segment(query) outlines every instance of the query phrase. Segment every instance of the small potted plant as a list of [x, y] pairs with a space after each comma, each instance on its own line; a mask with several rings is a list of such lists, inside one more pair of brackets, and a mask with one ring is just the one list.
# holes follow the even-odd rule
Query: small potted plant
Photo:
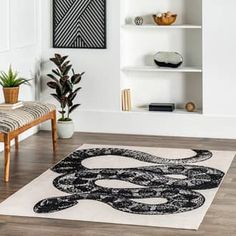
[[72, 138], [74, 131], [74, 124], [70, 116], [71, 113], [81, 105], [79, 104], [74, 104], [74, 101], [81, 87], [76, 86], [79, 84], [84, 73], [75, 73], [75, 72], [70, 63], [71, 62], [67, 60], [68, 56], [62, 56], [59, 54], [55, 54], [54, 58], [50, 58], [50, 62], [51, 61], [55, 64], [56, 68], [51, 71], [53, 73], [46, 75], [52, 80], [46, 84], [52, 89], [55, 90], [55, 93], [50, 94], [59, 102], [61, 109], [59, 112], [61, 116], [58, 121], [58, 134], [59, 138]]
[[19, 87], [24, 84], [30, 85], [29, 80], [23, 78], [19, 78], [18, 75], [18, 73], [13, 71], [12, 67], [10, 66], [8, 71], [7, 73], [2, 71], [1, 73], [0, 71], [0, 84], [3, 88], [3, 91], [6, 105], [7, 104], [16, 104], [18, 101], [19, 91]]

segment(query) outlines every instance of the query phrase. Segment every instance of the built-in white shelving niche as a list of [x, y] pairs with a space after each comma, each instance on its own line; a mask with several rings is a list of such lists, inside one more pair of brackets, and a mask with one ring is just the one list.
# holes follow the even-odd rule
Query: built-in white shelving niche
[[[190, 101], [195, 102], [198, 108], [198, 114], [201, 114], [202, 104], [202, 0], [129, 0], [121, 0], [121, 20], [120, 24], [121, 38], [121, 89], [130, 88], [132, 95], [132, 107], [133, 112], [147, 112], [147, 104], [154, 102], [166, 103], [167, 102], [176, 103], [178, 110], [174, 114], [187, 114], [183, 109], [185, 104]], [[157, 67], [153, 60], [153, 55], [160, 51], [173, 51], [178, 52], [184, 57], [184, 63], [180, 68], [174, 69]], [[151, 16], [156, 13], [170, 11], [179, 14], [176, 23], [170, 26], [159, 26], [154, 23]], [[133, 23], [133, 19], [137, 16], [142, 16], [144, 20], [143, 25], [137, 26]]]

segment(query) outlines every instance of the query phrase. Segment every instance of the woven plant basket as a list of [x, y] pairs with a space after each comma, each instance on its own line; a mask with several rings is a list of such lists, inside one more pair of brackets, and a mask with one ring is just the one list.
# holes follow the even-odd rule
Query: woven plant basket
[[3, 91], [6, 105], [7, 104], [14, 104], [18, 102], [19, 91], [19, 87], [12, 87], [10, 88], [3, 88]]

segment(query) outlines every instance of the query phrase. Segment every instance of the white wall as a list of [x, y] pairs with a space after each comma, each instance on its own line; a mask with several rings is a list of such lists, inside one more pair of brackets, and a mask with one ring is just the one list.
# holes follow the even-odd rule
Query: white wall
[[[236, 22], [234, 16], [235, 16], [236, 2], [235, 0], [203, 0], [203, 9], [204, 13], [203, 16], [204, 26], [203, 30], [204, 44], [204, 69], [203, 67], [204, 75], [203, 87], [204, 89], [204, 113], [214, 115], [222, 115], [226, 116], [231, 115], [236, 116], [236, 107], [235, 103], [236, 99], [236, 68], [235, 64], [236, 46]], [[225, 22], [224, 18], [227, 18], [227, 23]]]
[[[82, 105], [80, 109], [83, 110], [98, 110], [119, 111], [120, 78], [119, 73], [120, 73], [119, 64], [120, 60], [119, 53], [120, 55], [119, 42], [119, 1], [115, 0], [108, 0], [107, 3], [107, 49], [103, 50], [71, 49], [72, 50], [56, 49], [52, 49], [52, 1], [48, 0], [41, 0], [42, 6], [42, 50], [43, 72], [44, 75], [50, 72], [52, 65], [49, 61], [49, 58], [56, 52], [63, 54], [69, 55], [72, 63], [75, 69], [81, 72], [85, 70], [86, 74], [83, 78], [81, 85], [83, 88], [79, 97], [79, 101]], [[47, 80], [45, 76], [42, 78], [41, 97], [42, 101], [47, 101], [56, 102], [48, 95], [50, 91], [46, 87]], [[73, 115], [76, 121], [77, 114]]]
[[[39, 88], [41, 101], [56, 103], [49, 95], [50, 91], [46, 86], [47, 80], [45, 76], [51, 69], [52, 65], [48, 59], [56, 52], [69, 55], [74, 67], [80, 71], [86, 72], [81, 84], [83, 88], [77, 101], [83, 105], [73, 115], [77, 130], [87, 132], [99, 132], [122, 133], [201, 137], [226, 138], [236, 138], [236, 111], [235, 106], [236, 96], [235, 89], [236, 85], [234, 60], [236, 36], [236, 24], [233, 18], [236, 4], [235, 0], [203, 0], [203, 7], [203, 88], [203, 101], [204, 115], [159, 114], [129, 113], [120, 112], [120, 35], [120, 1], [114, 0], [107, 0], [107, 40], [108, 44], [106, 50], [67, 49], [52, 49], [52, 17], [51, 0], [0, 0], [0, 26], [1, 30], [0, 41], [0, 70], [6, 70], [10, 64], [19, 71], [22, 76], [28, 78], [33, 78], [32, 87], [25, 86], [21, 88], [20, 99], [25, 100], [34, 100]], [[39, 84], [36, 74], [42, 65], [42, 72], [43, 76]], [[227, 11], [228, 22], [226, 27], [222, 18]], [[23, 134], [22, 139], [36, 131], [35, 129]], [[0, 92], [0, 99], [3, 103], [3, 96]], [[43, 129], [48, 129], [49, 125], [44, 125]], [[221, 57], [227, 60], [222, 62]]]
[[[203, 103], [204, 115], [197, 115], [134, 113], [124, 113], [120, 112], [120, 15], [120, 1], [116, 0], [107, 0], [107, 15], [108, 50], [86, 50], [76, 49], [70, 50], [64, 49], [58, 50], [52, 49], [52, 21], [51, 14], [52, 12], [50, 0], [41, 0], [42, 4], [42, 47], [43, 75], [50, 71], [52, 64], [48, 62], [48, 58], [55, 52], [70, 55], [74, 67], [82, 71], [86, 71], [82, 84], [83, 89], [79, 98], [82, 105], [80, 109], [73, 115], [77, 131], [142, 134], [161, 135], [218, 138], [236, 138], [236, 110], [235, 106], [236, 96], [235, 64], [233, 56], [236, 51], [235, 22], [233, 19], [236, 5], [235, 0], [203, 0], [203, 52], [204, 56], [203, 61], [203, 82], [204, 86], [203, 91]], [[41, 100], [56, 103], [49, 95], [50, 91], [46, 87], [46, 80], [44, 76], [42, 83]], [[225, 14], [227, 11], [227, 25], [222, 18]], [[223, 61], [218, 56], [223, 56], [225, 61]], [[48, 129], [47, 125], [42, 129]], [[147, 0], [144, 4], [148, 4]], [[186, 1], [190, 4], [189, 0]]]
[[[0, 28], [1, 32], [0, 37], [0, 70], [7, 71], [10, 63], [15, 71], [16, 69], [22, 77], [32, 79], [32, 86], [22, 86], [20, 89], [20, 100], [34, 100], [36, 93], [36, 86], [37, 82], [35, 79], [35, 75], [39, 68], [38, 68], [40, 57], [40, 38], [39, 36], [40, 32], [39, 21], [40, 17], [39, 10], [40, 8], [39, 4], [40, 0], [0, 0], [0, 7], [1, 11], [0, 18]], [[36, 131], [36, 129], [32, 129], [21, 136], [20, 139], [27, 137]], [[4, 102], [2, 91], [0, 89], [0, 102]]]

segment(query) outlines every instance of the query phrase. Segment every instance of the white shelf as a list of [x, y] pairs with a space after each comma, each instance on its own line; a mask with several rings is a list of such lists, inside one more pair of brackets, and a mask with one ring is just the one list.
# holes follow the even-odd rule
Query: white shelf
[[[172, 112], [164, 112], [156, 111], [158, 112], [153, 111], [149, 111], [148, 108], [134, 108], [136, 109], [131, 109], [133, 110], [128, 112], [135, 113], [155, 114], [160, 115], [202, 115], [202, 111], [201, 110], [194, 112], [188, 112], [184, 109], [177, 109]], [[122, 112], [127, 112], [125, 111], [124, 111]]]
[[127, 72], [173, 72], [194, 73], [200, 73], [202, 72], [202, 68], [201, 67], [193, 66], [190, 67], [186, 66], [181, 67], [177, 68], [168, 68], [153, 66], [127, 66], [122, 68], [122, 71]]
[[202, 26], [200, 25], [189, 25], [187, 24], [175, 25], [166, 26], [160, 25], [161, 26], [157, 25], [151, 24], [136, 26], [138, 25], [127, 24], [125, 25], [123, 25], [122, 28], [127, 29], [202, 29]]

